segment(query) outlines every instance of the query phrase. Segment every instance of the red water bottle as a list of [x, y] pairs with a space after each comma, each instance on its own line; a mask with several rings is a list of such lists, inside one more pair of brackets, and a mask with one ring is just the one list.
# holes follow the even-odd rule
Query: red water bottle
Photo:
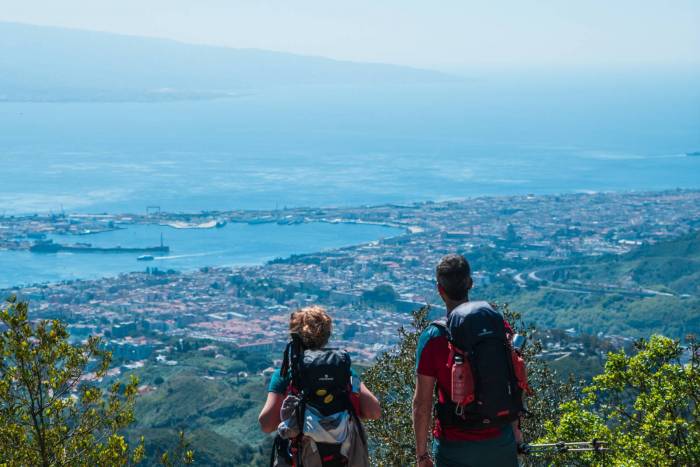
[[469, 363], [465, 361], [463, 353], [454, 353], [453, 362], [451, 372], [451, 401], [461, 406], [471, 403], [474, 399], [474, 384]]
[[524, 360], [516, 351], [511, 351], [511, 355], [514, 372], [518, 383], [518, 386], [529, 395], [531, 395], [532, 391], [528, 384], [527, 370], [525, 364]]

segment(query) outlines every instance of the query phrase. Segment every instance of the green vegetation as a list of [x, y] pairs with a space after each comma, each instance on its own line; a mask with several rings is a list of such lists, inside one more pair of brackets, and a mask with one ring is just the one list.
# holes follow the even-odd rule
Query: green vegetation
[[134, 421], [133, 408], [138, 381], [133, 377], [127, 385], [115, 381], [106, 391], [93, 381], [106, 375], [110, 362], [110, 355], [101, 348], [99, 338], [90, 338], [84, 345], [74, 346], [69, 343], [65, 325], [59, 321], [29, 322], [28, 305], [10, 298], [0, 313], [0, 326], [3, 330], [0, 336], [0, 465], [15, 466], [32, 465], [45, 467], [58, 465], [83, 466], [121, 466], [139, 462], [143, 456], [143, 438], [131, 447], [120, 432]]
[[108, 382], [111, 354], [104, 350], [99, 338], [91, 337], [82, 345], [71, 345], [65, 324], [57, 320], [32, 322], [29, 317], [28, 305], [11, 297], [0, 312], [0, 432], [0, 466], [122, 466], [139, 464], [145, 461], [150, 465], [172, 467], [194, 463], [194, 453], [184, 432], [170, 431], [160, 443], [146, 442], [142, 432], [135, 433], [128, 439], [127, 432], [135, 423], [135, 407], [139, 381], [133, 374], [126, 385], [118, 381]]
[[657, 333], [680, 339], [688, 333], [700, 334], [700, 231], [681, 238], [652, 245], [643, 245], [627, 254], [573, 259], [558, 262], [504, 260], [494, 253], [481, 250], [468, 254], [474, 266], [489, 271], [497, 271], [505, 267], [511, 267], [521, 272], [535, 270], [541, 280], [537, 282], [527, 278], [526, 288], [515, 287], [511, 277], [501, 277], [489, 285], [477, 290], [479, 295], [510, 303], [514, 308], [526, 311], [529, 320], [542, 329], [574, 327], [579, 332], [593, 334], [600, 332], [634, 337], [647, 336]]
[[623, 352], [610, 353], [603, 373], [595, 377], [592, 384], [583, 389], [582, 397], [561, 404], [562, 415], [558, 421], [549, 421], [545, 425], [547, 431], [543, 441], [599, 439], [606, 442], [611, 449], [604, 458], [594, 454], [564, 456], [554, 460], [556, 465], [612, 465], [643, 466], [700, 465], [700, 346], [692, 340], [687, 351], [688, 362], [683, 362], [684, 350], [677, 341], [654, 335], [649, 341], [640, 340], [637, 344], [638, 354], [630, 357]]
[[413, 431], [411, 417], [412, 412], [411, 403], [415, 386], [415, 359], [417, 343], [420, 333], [428, 324], [429, 309], [426, 307], [414, 313], [412, 329], [399, 329], [400, 341], [394, 351], [385, 353], [377, 359], [376, 363], [363, 373], [362, 377], [366, 385], [378, 398], [382, 407], [382, 417], [378, 420], [367, 423], [366, 428], [370, 445], [371, 465], [412, 465], [415, 461]]
[[257, 416], [266, 396], [264, 378], [253, 373], [271, 364], [267, 356], [240, 351], [220, 343], [213, 344], [207, 341], [185, 340], [174, 345], [168, 358], [178, 361], [176, 366], [170, 366], [150, 361], [142, 368], [135, 371], [148, 390], [136, 401], [134, 411], [137, 421], [130, 431], [132, 440], [142, 435], [146, 438], [144, 459], [149, 464], [158, 460], [160, 452], [174, 449], [173, 442], [179, 431], [185, 431], [189, 442], [196, 453], [195, 465], [241, 466], [261, 466], [269, 462], [270, 439], [257, 428]]
[[[582, 389], [572, 381], [561, 381], [547, 363], [536, 357], [542, 345], [534, 339], [525, 351], [531, 385], [535, 393], [526, 399], [531, 416], [523, 420], [522, 427], [526, 442], [588, 441], [595, 439], [606, 442], [611, 450], [604, 453], [571, 453], [525, 459], [528, 465], [571, 465], [590, 466], [617, 465], [639, 466], [654, 465], [700, 465], [700, 346], [692, 340], [685, 354], [679, 342], [665, 337], [655, 336], [648, 340], [638, 340], [633, 357], [622, 351], [610, 353], [603, 373], [594, 377], [592, 383]], [[383, 355], [363, 376], [365, 382], [381, 400], [384, 418], [366, 425], [373, 448], [373, 466], [410, 465], [413, 461], [413, 435], [411, 423], [411, 402], [414, 386], [415, 349], [418, 337], [427, 324], [428, 309], [423, 309], [415, 313], [412, 329], [402, 329], [400, 342], [394, 351]], [[533, 329], [525, 327], [520, 316], [505, 307], [503, 313], [517, 331], [533, 337]], [[684, 354], [689, 360], [683, 363]]]
[[700, 232], [696, 232], [687, 236], [671, 241], [648, 246], [643, 246], [621, 257], [616, 262], [611, 258], [608, 262], [609, 266], [602, 267], [602, 275], [607, 270], [612, 270], [617, 277], [628, 277], [635, 282], [648, 288], [665, 291], [678, 295], [700, 295]]
[[589, 295], [543, 290], [538, 290], [504, 298], [516, 308], [527, 311], [527, 315], [541, 329], [554, 328], [565, 329], [573, 327], [579, 332], [593, 334], [600, 332], [634, 337], [647, 336], [656, 333], [677, 337], [700, 331], [700, 300], [661, 296], [641, 298], [633, 298], [612, 294]]

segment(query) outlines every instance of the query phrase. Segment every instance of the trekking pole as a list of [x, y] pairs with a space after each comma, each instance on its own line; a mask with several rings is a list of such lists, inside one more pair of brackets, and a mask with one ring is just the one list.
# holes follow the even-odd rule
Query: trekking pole
[[601, 452], [610, 450], [606, 443], [593, 439], [592, 441], [572, 442], [564, 442], [533, 444], [523, 443], [518, 446], [518, 452], [527, 455], [560, 454], [571, 452]]

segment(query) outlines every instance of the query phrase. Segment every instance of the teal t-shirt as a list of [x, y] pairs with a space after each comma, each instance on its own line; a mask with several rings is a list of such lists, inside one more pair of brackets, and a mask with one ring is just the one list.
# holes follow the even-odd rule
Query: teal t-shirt
[[[271, 377], [270, 381], [268, 385], [268, 392], [271, 392], [281, 394], [285, 394], [290, 383], [291, 379], [291, 375], [289, 373], [286, 378], [282, 377], [280, 369], [275, 369]], [[360, 378], [352, 368], [350, 369], [353, 389], [353, 392], [359, 392]]]
[[445, 332], [443, 328], [431, 324], [421, 333], [418, 340], [416, 349], [415, 366], [415, 371], [417, 375], [418, 373], [419, 365], [423, 356], [423, 352], [425, 349], [429, 341], [433, 339], [445, 336]]

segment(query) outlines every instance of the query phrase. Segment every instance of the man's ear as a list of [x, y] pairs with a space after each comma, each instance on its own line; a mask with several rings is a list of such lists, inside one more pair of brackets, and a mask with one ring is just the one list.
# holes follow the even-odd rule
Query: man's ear
[[471, 290], [473, 286], [473, 281], [471, 276], [470, 275], [467, 279], [467, 290]]
[[440, 283], [437, 283], [437, 288], [438, 292], [441, 297], [441, 298], [445, 299], [446, 295], [445, 291], [443, 287]]

